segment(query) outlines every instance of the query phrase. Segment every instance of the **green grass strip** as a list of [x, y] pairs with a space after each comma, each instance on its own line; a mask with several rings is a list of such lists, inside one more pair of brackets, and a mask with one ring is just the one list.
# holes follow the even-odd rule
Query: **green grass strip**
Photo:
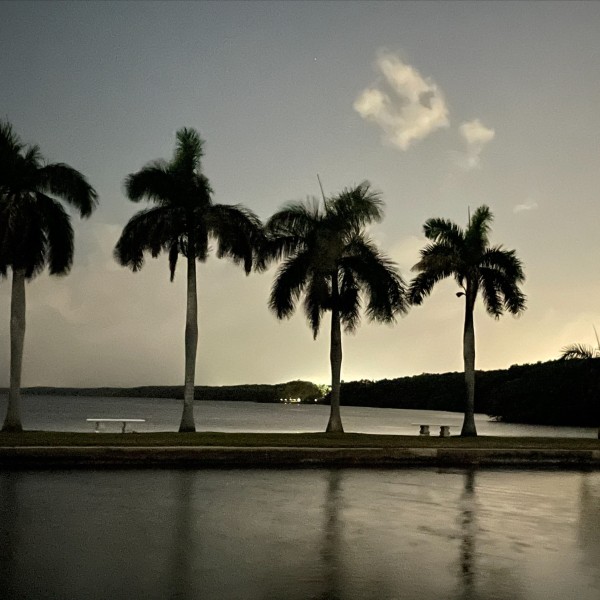
[[506, 449], [600, 450], [600, 440], [591, 438], [529, 437], [481, 436], [474, 438], [423, 436], [382, 435], [351, 433], [340, 434], [320, 433], [237, 433], [206, 432], [190, 433], [164, 432], [140, 433], [89, 433], [67, 432], [26, 431], [21, 433], [0, 432], [0, 447], [40, 446], [59, 447], [86, 446], [154, 447], [175, 446], [276, 447], [329, 448], [483, 448]]

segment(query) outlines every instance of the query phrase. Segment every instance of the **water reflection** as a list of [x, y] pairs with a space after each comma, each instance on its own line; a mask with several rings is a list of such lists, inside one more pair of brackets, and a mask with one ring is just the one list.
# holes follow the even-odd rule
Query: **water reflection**
[[[504, 560], [497, 560], [493, 557], [498, 551], [494, 548], [495, 540], [489, 540], [487, 532], [480, 522], [485, 511], [481, 506], [477, 496], [477, 470], [469, 469], [464, 472], [464, 487], [458, 504], [460, 524], [460, 547], [459, 551], [460, 573], [456, 598], [462, 600], [518, 600], [525, 597], [518, 576], [518, 568], [514, 564], [510, 567], [503, 566]], [[504, 558], [513, 559], [509, 556]]]
[[170, 564], [168, 571], [167, 597], [173, 600], [185, 600], [196, 596], [194, 592], [195, 584], [193, 577], [193, 564], [197, 548], [194, 532], [194, 521], [193, 490], [196, 473], [190, 470], [182, 470], [174, 473], [174, 487], [178, 493], [174, 505], [173, 531], [171, 551], [169, 558]]
[[340, 491], [343, 471], [339, 470], [331, 470], [327, 475], [327, 487], [324, 505], [323, 541], [320, 553], [323, 571], [323, 593], [315, 597], [315, 600], [343, 600], [341, 589], [343, 577], [341, 557], [341, 550], [343, 526], [340, 519], [340, 514], [342, 499]]
[[475, 567], [475, 541], [477, 525], [476, 520], [475, 477], [475, 471], [471, 469], [464, 474], [464, 490], [460, 502], [461, 534], [460, 554], [461, 592], [460, 597], [466, 600], [470, 600], [474, 597]]
[[600, 473], [506, 471], [340, 470], [240, 471], [120, 471], [0, 472], [0, 599], [5, 600], [28, 599], [93, 600], [199, 600], [439, 600], [542, 600], [570, 598], [597, 600], [600, 594]]
[[0, 523], [7, 523], [11, 526], [1, 529], [0, 542], [0, 592], [4, 586], [8, 597], [15, 596], [15, 591], [18, 568], [17, 561], [20, 545], [19, 532], [20, 528], [18, 521], [20, 517], [19, 510], [20, 499], [17, 481], [17, 474], [9, 472], [0, 477]]
[[600, 598], [600, 571], [598, 567], [600, 563], [600, 476], [596, 473], [587, 473], [582, 478], [579, 499], [579, 515], [577, 537], [579, 547], [582, 553], [582, 561], [586, 575], [590, 577], [598, 592]]

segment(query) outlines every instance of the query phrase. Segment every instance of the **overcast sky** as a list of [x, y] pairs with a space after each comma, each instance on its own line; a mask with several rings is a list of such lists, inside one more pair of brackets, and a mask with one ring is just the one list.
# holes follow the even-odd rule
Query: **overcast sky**
[[[495, 215], [491, 241], [517, 251], [525, 266], [528, 309], [520, 319], [506, 316], [497, 321], [476, 309], [477, 368], [490, 369], [556, 358], [566, 343], [594, 343], [593, 325], [600, 327], [599, 225], [600, 221], [600, 2], [568, 2], [417, 2], [250, 2], [177, 2], [0, 2], [0, 116], [7, 118], [24, 141], [38, 144], [49, 161], [67, 163], [84, 173], [99, 194], [100, 207], [87, 222], [72, 216], [76, 232], [75, 263], [69, 277], [40, 276], [27, 287], [27, 317], [23, 385], [124, 386], [183, 383], [185, 296], [185, 268], [170, 283], [166, 256], [148, 262], [136, 275], [114, 263], [111, 252], [125, 223], [140, 207], [125, 199], [122, 180], [152, 159], [171, 157], [177, 128], [195, 127], [206, 141], [203, 165], [219, 203], [243, 203], [265, 220], [285, 202], [319, 194], [317, 172], [328, 195], [367, 179], [382, 193], [387, 217], [371, 231], [383, 250], [396, 260], [406, 281], [424, 243], [422, 225], [428, 217], [447, 217], [465, 226], [468, 210], [487, 203]], [[278, 322], [266, 307], [274, 271], [246, 276], [240, 268], [212, 257], [198, 269], [199, 321], [198, 384], [274, 383], [298, 378], [329, 382], [328, 315], [316, 343], [300, 309], [290, 321]], [[455, 297], [456, 285], [448, 281], [393, 327], [363, 322], [354, 336], [344, 336], [343, 380], [376, 379], [462, 369], [463, 300]], [[0, 281], [0, 385], [8, 385], [10, 280]]]

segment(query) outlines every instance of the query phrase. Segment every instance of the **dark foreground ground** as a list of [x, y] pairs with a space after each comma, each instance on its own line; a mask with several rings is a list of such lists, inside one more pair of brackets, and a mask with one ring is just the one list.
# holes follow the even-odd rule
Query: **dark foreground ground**
[[0, 433], [0, 468], [115, 467], [262, 467], [292, 467], [353, 466], [357, 467], [450, 466], [503, 466], [585, 468], [600, 469], [600, 440], [585, 438], [500, 437], [480, 436], [476, 438], [400, 436], [357, 434], [304, 433], [300, 434], [224, 433], [207, 432], [184, 434], [172, 432], [144, 433], [81, 433], [28, 431], [20, 434]]

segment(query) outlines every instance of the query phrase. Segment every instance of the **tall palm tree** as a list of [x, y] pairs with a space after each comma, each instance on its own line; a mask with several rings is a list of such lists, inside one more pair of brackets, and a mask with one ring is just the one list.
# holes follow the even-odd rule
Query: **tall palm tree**
[[31, 280], [48, 266], [51, 275], [65, 275], [71, 270], [73, 257], [73, 232], [70, 222], [70, 218], [57, 198], [74, 207], [82, 217], [89, 217], [97, 203], [97, 194], [81, 173], [63, 163], [45, 163], [37, 145], [27, 146], [22, 143], [8, 121], [0, 121], [0, 277], [7, 277], [9, 268], [12, 272], [10, 336], [10, 383], [7, 412], [3, 427], [3, 431], [22, 431], [20, 411], [20, 390], [26, 319], [25, 282]]
[[143, 267], [144, 253], [149, 252], [154, 259], [163, 251], [168, 253], [171, 282], [174, 277], [179, 254], [187, 258], [187, 299], [185, 337], [185, 365], [183, 409], [179, 432], [195, 431], [193, 408], [196, 356], [198, 339], [198, 326], [196, 280], [196, 259], [204, 263], [210, 251], [209, 240], [214, 240], [217, 245], [217, 258], [227, 257], [237, 264], [242, 263], [247, 275], [251, 271], [255, 250], [260, 240], [262, 229], [259, 219], [248, 209], [238, 205], [234, 206], [214, 204], [211, 197], [212, 191], [207, 178], [201, 173], [201, 158], [203, 154], [203, 141], [194, 129], [183, 128], [178, 131], [175, 151], [171, 162], [160, 160], [149, 163], [140, 170], [126, 178], [125, 187], [128, 198], [135, 203], [145, 198], [156, 205], [136, 213], [125, 226], [115, 248], [115, 258], [121, 265], [129, 267], [135, 272]]
[[475, 386], [475, 344], [473, 310], [480, 290], [487, 313], [497, 319], [506, 311], [517, 316], [525, 310], [526, 298], [518, 286], [525, 280], [521, 262], [517, 257], [514, 250], [506, 250], [501, 246], [490, 246], [488, 237], [493, 216], [489, 208], [483, 205], [474, 212], [465, 231], [450, 220], [435, 218], [427, 220], [424, 226], [425, 237], [432, 242], [420, 251], [421, 259], [413, 268], [418, 274], [411, 283], [409, 293], [411, 303], [419, 306], [437, 282], [447, 277], [453, 277], [462, 290], [456, 296], [465, 298], [465, 312], [463, 342], [463, 352], [466, 388], [466, 401], [464, 421], [461, 436], [477, 436], [474, 418]]
[[361, 307], [366, 300], [366, 313], [369, 319], [384, 322], [394, 322], [396, 314], [405, 312], [407, 307], [404, 283], [393, 262], [380, 252], [364, 231], [364, 226], [383, 217], [382, 203], [378, 194], [371, 189], [367, 181], [353, 188], [346, 189], [335, 197], [323, 199], [322, 207], [315, 199], [312, 203], [290, 203], [271, 217], [265, 227], [266, 241], [263, 250], [263, 267], [271, 261], [283, 260], [274, 280], [269, 301], [270, 308], [279, 319], [288, 318], [293, 314], [297, 302], [302, 294], [305, 315], [316, 339], [324, 312], [331, 311], [330, 356], [332, 384], [330, 417], [327, 427], [327, 432], [343, 432], [340, 410], [340, 381], [342, 357], [341, 325], [347, 332], [353, 332], [359, 324]]

